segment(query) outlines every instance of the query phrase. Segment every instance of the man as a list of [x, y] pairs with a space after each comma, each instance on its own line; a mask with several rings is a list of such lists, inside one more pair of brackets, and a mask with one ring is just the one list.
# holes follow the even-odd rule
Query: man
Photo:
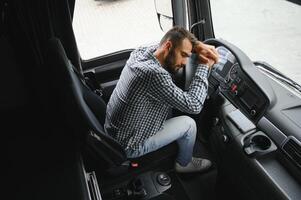
[[[209, 68], [218, 61], [218, 55], [214, 47], [209, 45], [204, 44], [196, 39], [194, 35], [182, 28], [178, 27], [174, 27], [165, 34], [159, 45], [139, 48], [133, 51], [122, 72], [120, 78], [116, 87], [112, 94], [107, 107], [107, 112], [105, 126], [106, 131], [122, 145], [126, 153], [129, 158], [135, 158], [156, 150], [176, 140], [179, 146], [179, 150], [175, 165], [175, 171], [184, 173], [201, 171], [210, 167], [211, 163], [209, 160], [192, 157], [197, 132], [195, 120], [187, 116], [182, 116], [176, 117], [166, 120], [168, 114], [170, 109], [174, 108], [184, 112], [196, 114], [200, 112], [207, 94], [208, 80], [207, 81]], [[179, 88], [173, 83], [171, 75], [181, 68], [185, 65], [193, 51], [196, 55], [196, 72], [192, 82], [188, 91], [184, 91]]]

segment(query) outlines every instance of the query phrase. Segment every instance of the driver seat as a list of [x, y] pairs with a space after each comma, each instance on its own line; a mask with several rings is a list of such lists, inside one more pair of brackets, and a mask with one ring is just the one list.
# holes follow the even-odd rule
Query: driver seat
[[59, 39], [53, 38], [49, 40], [47, 56], [47, 62], [49, 65], [49, 70], [54, 78], [52, 82], [53, 90], [59, 95], [58, 98], [60, 102], [60, 108], [64, 110], [67, 126], [77, 133], [80, 138], [84, 140], [83, 145], [86, 152], [109, 173], [114, 175], [118, 175], [128, 171], [131, 167], [133, 163], [144, 163], [146, 166], [145, 161], [152, 163], [154, 159], [159, 158], [161, 159], [173, 156], [177, 151], [177, 146], [175, 142], [161, 149], [141, 157], [141, 158], [129, 160], [126, 156], [125, 152], [121, 145], [104, 131], [103, 125], [104, 125], [106, 110], [106, 102], [88, 86], [82, 74], [80, 74], [67, 57], [64, 49]]

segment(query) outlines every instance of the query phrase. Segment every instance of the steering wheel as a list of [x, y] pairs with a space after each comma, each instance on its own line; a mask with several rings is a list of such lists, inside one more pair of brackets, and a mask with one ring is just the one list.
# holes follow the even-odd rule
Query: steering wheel
[[184, 74], [185, 78], [184, 89], [186, 91], [188, 91], [190, 85], [194, 76], [196, 71], [196, 67], [194, 67], [194, 62], [195, 62], [194, 60], [196, 55], [194, 54], [192, 54], [189, 58], [184, 69]]
[[[209, 39], [203, 42], [206, 44], [212, 45], [216, 47], [222, 46], [229, 50], [233, 55], [236, 59], [237, 62], [242, 66], [242, 70], [246, 72], [247, 74], [254, 75], [259, 80], [255, 80], [255, 82], [260, 83], [265, 82], [264, 78], [260, 77], [257, 76], [257, 70], [253, 63], [245, 53], [244, 53], [238, 48], [232, 44], [226, 41], [217, 39]], [[184, 71], [185, 82], [184, 86], [185, 85], [184, 89], [187, 91], [192, 81], [196, 71], [196, 69], [193, 64], [194, 61], [195, 63], [195, 57], [194, 59], [195, 54], [191, 54], [193, 55], [189, 58]]]
[[[229, 99], [234, 105], [239, 106], [242, 101], [239, 96], [232, 97], [230, 93], [232, 86], [238, 87], [237, 84], [236, 79], [232, 77], [232, 82], [228, 82], [227, 77], [231, 76], [230, 69], [235, 69], [230, 66], [229, 71], [224, 71], [217, 76], [217, 71], [219, 68], [219, 66], [226, 66], [225, 63], [231, 62], [229, 55], [235, 60], [235, 65], [239, 66], [240, 74], [240, 86], [246, 88], [250, 83], [252, 86], [252, 88], [257, 88], [259, 93], [266, 97], [265, 98], [267, 103], [264, 109], [267, 109], [269, 105], [273, 103], [275, 96], [270, 84], [266, 79], [266, 78], [257, 68], [247, 55], [234, 45], [228, 42], [223, 40], [214, 39], [210, 39], [203, 42], [206, 44], [212, 45], [217, 48], [219, 47], [220, 58], [218, 63], [214, 66], [210, 72], [208, 80], [209, 84], [208, 93], [209, 98], [214, 97], [210, 94], [217, 94], [221, 93]], [[185, 90], [187, 91], [195, 75], [196, 70], [193, 64], [195, 60], [192, 55], [188, 61], [185, 67], [184, 75], [185, 79]], [[220, 85], [226, 86], [226, 90], [220, 91], [219, 88]], [[259, 119], [261, 115], [257, 115], [255, 121]], [[243, 82], [241, 82], [241, 78], [243, 78]], [[220, 81], [219, 76], [222, 76]]]

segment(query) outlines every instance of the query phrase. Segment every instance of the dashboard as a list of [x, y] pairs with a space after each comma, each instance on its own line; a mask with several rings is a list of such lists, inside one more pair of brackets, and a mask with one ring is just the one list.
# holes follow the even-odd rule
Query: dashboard
[[[236, 179], [238, 188], [252, 188], [258, 195], [258, 197], [249, 197], [256, 200], [259, 196], [264, 199], [300, 199], [300, 145], [300, 113], [301, 107], [300, 96], [273, 76], [263, 71], [261, 67], [265, 63], [256, 62], [252, 62], [247, 55], [237, 47], [224, 40], [209, 39], [206, 43], [215, 46], [220, 56], [219, 61], [212, 67], [209, 78], [209, 99], [218, 100], [212, 106], [221, 105], [218, 109], [218, 117], [222, 119], [221, 122], [216, 124], [212, 132], [212, 137], [219, 156], [221, 165], [228, 169], [226, 174], [234, 174], [239, 173], [241, 178]], [[253, 151], [249, 151], [250, 144], [254, 145]], [[248, 125], [251, 120], [254, 123], [252, 127]], [[245, 130], [245, 125], [252, 128]], [[253, 156], [251, 152], [256, 152]], [[258, 186], [258, 182], [263, 183]], [[228, 177], [232, 179], [233, 175]], [[249, 120], [245, 119], [246, 116]]]
[[224, 96], [233, 104], [245, 114], [248, 118], [254, 122], [257, 122], [264, 114], [269, 102], [264, 93], [261, 89], [244, 70], [235, 57], [232, 52], [223, 46], [219, 46], [216, 48], [220, 56], [219, 62], [213, 66], [209, 80], [209, 95], [213, 95], [215, 93], [220, 93]]

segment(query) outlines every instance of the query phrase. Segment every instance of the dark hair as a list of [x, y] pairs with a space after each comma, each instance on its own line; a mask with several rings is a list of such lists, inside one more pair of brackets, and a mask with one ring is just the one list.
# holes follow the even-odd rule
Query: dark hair
[[161, 45], [165, 42], [169, 40], [170, 40], [173, 46], [173, 48], [176, 48], [183, 43], [181, 42], [186, 38], [190, 41], [193, 47], [194, 47], [196, 42], [197, 42], [197, 38], [191, 33], [187, 30], [183, 28], [178, 26], [175, 26], [169, 30], [163, 37], [160, 42], [160, 46]]

